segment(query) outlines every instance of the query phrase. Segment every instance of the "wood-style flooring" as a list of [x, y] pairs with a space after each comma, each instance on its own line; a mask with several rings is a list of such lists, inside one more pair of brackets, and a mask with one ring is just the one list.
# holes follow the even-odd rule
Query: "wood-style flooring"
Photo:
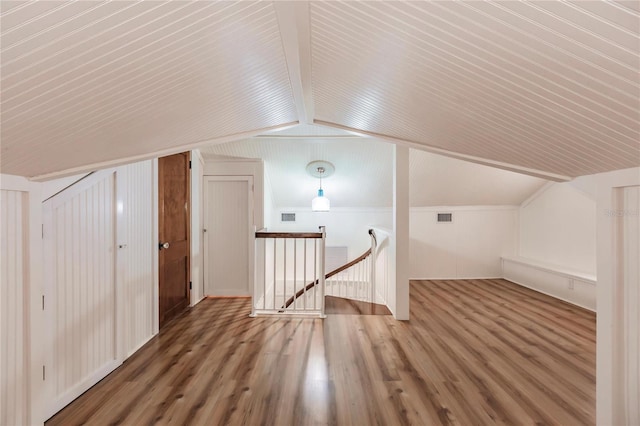
[[334, 314], [365, 315], [391, 315], [391, 313], [387, 306], [379, 304], [354, 300], [331, 296], [325, 296], [325, 312], [327, 315]]
[[460, 425], [529, 424], [589, 425], [595, 423], [595, 314], [502, 280], [468, 280], [464, 281], [417, 281], [411, 283], [411, 321], [402, 323], [384, 315], [330, 315], [325, 320], [294, 318], [249, 318], [250, 302], [246, 299], [207, 299], [174, 321], [118, 369], [47, 422], [46, 426], [63, 425], [169, 424], [174, 425]]

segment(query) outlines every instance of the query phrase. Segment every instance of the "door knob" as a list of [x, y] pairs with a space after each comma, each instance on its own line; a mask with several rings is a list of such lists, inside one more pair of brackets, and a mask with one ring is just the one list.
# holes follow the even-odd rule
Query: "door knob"
[[159, 248], [160, 250], [164, 249], [168, 249], [170, 246], [169, 242], [163, 242], [165, 243], [160, 242], [159, 244]]

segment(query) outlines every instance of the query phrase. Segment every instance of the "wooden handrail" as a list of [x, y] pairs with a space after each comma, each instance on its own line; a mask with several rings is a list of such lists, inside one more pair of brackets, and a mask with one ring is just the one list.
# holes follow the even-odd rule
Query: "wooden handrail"
[[368, 256], [371, 254], [371, 249], [370, 247], [367, 251], [357, 258], [350, 262], [346, 264], [341, 266], [330, 272], [325, 275], [325, 279], [327, 279], [345, 270], [363, 260]]
[[[370, 247], [367, 251], [357, 258], [333, 270], [325, 275], [325, 279], [331, 278], [333, 276], [343, 271], [365, 259], [367, 257], [372, 253], [372, 249]], [[295, 295], [290, 297], [284, 304], [283, 309], [288, 308], [297, 298], [301, 296], [307, 291], [317, 285], [319, 280], [318, 279], [308, 284], [302, 289], [298, 291]]]
[[315, 238], [319, 239], [323, 237], [323, 233], [305, 233], [283, 232], [255, 232], [255, 238]]

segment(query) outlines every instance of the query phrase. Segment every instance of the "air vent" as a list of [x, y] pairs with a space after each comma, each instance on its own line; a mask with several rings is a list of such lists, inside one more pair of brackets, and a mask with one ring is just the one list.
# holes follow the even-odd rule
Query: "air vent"
[[281, 213], [281, 222], [295, 222], [296, 220], [296, 214], [294, 213]]
[[437, 216], [437, 222], [440, 223], [451, 223], [452, 221], [452, 213], [438, 213]]

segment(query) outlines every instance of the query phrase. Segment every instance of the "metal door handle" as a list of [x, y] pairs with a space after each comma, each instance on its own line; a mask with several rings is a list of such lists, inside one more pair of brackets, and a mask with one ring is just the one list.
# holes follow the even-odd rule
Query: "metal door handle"
[[165, 243], [160, 242], [159, 247], [160, 250], [164, 249], [168, 249], [170, 246], [169, 242], [163, 242]]

